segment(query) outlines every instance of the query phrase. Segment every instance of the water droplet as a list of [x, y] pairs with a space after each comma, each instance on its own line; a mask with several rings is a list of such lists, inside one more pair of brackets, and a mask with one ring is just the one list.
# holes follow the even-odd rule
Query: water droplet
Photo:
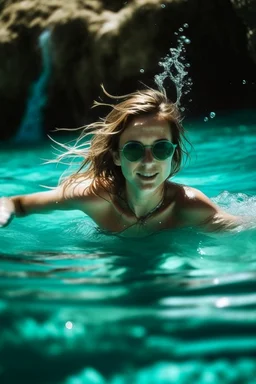
[[229, 298], [225, 297], [220, 297], [222, 298], [217, 299], [215, 303], [216, 307], [221, 308], [226, 307], [230, 305], [230, 301]]
[[144, 69], [142, 67], [140, 70], [140, 73], [144, 73]]
[[207, 122], [209, 120], [208, 117], [205, 117], [204, 120], [204, 122]]
[[216, 116], [215, 112], [210, 112], [210, 118], [214, 118]]
[[188, 23], [184, 23], [183, 27], [186, 28], [190, 27], [189, 26]]
[[191, 40], [187, 38], [184, 40], [185, 44], [190, 44], [191, 42]]
[[179, 30], [173, 33], [177, 36], [177, 46], [173, 48], [170, 48], [169, 53], [163, 59], [159, 61], [159, 65], [164, 68], [159, 74], [155, 75], [154, 79], [156, 84], [160, 90], [164, 89], [164, 81], [168, 78], [175, 84], [177, 96], [176, 100], [176, 104], [180, 107], [180, 101], [183, 95], [184, 90], [187, 90], [186, 94], [190, 92], [192, 81], [191, 79], [187, 79], [189, 65], [186, 61], [186, 50], [185, 41], [188, 40], [185, 35], [180, 36], [183, 31], [183, 28], [179, 28]]
[[242, 83], [245, 84], [247, 83], [246, 80], [243, 80]]
[[70, 330], [73, 328], [73, 323], [71, 321], [67, 321], [65, 324], [65, 327]]
[[167, 6], [165, 4], [161, 4], [161, 7], [164, 8]]

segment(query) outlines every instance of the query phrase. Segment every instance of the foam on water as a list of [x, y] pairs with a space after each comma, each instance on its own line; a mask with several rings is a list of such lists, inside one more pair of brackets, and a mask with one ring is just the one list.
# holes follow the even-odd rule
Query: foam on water
[[219, 195], [212, 199], [215, 203], [226, 209], [231, 213], [238, 215], [252, 216], [256, 217], [256, 196], [249, 196], [245, 193], [241, 192], [237, 193], [231, 193], [228, 191], [223, 191], [223, 192], [219, 194]]

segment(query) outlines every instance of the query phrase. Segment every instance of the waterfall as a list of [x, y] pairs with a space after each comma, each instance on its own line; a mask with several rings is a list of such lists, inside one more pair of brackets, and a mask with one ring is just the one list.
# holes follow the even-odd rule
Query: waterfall
[[43, 131], [44, 133], [43, 124], [44, 108], [47, 102], [47, 88], [51, 73], [52, 65], [50, 51], [50, 39], [51, 35], [48, 30], [41, 33], [39, 37], [39, 46], [41, 50], [42, 60], [42, 71], [39, 77], [32, 85], [29, 92], [29, 96], [24, 114], [20, 125], [17, 134], [14, 139], [14, 142], [18, 143], [23, 142], [34, 142], [38, 141], [43, 138]]

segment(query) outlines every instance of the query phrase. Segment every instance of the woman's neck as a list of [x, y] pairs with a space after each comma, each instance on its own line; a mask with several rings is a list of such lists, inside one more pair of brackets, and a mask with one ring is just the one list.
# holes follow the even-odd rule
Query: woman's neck
[[125, 197], [128, 208], [132, 211], [137, 218], [139, 218], [147, 214], [155, 208], [163, 204], [165, 191], [164, 185], [162, 185], [157, 189], [150, 193], [146, 193], [142, 191], [134, 191], [126, 185]]

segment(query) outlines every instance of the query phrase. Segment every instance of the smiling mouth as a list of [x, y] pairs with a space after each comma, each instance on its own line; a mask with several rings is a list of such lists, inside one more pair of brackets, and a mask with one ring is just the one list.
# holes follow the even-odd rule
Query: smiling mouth
[[140, 179], [145, 180], [151, 180], [155, 179], [155, 178], [157, 175], [157, 173], [151, 174], [143, 174], [137, 173], [137, 175], [138, 175]]

